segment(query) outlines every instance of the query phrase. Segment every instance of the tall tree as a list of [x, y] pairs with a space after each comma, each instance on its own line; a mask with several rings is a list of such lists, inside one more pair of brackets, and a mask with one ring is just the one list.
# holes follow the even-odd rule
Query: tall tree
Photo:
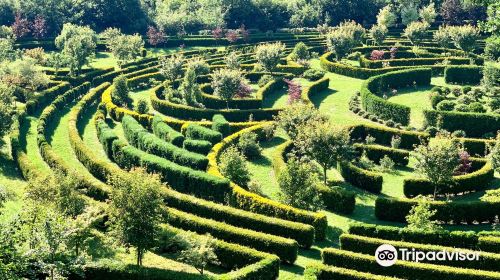
[[56, 37], [55, 42], [56, 45], [68, 59], [70, 70], [73, 75], [78, 74], [83, 66], [91, 61], [94, 57], [97, 44], [97, 35], [93, 30], [85, 26], [80, 26], [69, 23], [64, 25], [60, 35]]

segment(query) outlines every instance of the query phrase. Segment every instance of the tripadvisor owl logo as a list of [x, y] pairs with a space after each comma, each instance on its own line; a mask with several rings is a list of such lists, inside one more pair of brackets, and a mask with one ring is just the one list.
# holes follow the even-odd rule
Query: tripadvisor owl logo
[[384, 267], [388, 267], [394, 265], [396, 262], [398, 258], [398, 254], [397, 250], [394, 246], [386, 244], [383, 244], [378, 247], [375, 253], [375, 258], [378, 264]]

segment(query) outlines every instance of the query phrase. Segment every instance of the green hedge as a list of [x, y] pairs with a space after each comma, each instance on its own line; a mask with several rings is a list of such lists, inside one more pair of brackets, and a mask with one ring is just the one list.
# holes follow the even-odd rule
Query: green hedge
[[251, 230], [235, 227], [227, 224], [204, 218], [170, 208], [168, 208], [168, 221], [169, 225], [183, 229], [196, 232], [202, 234], [209, 233], [214, 237], [225, 241], [243, 245], [262, 251], [276, 254], [283, 262], [290, 263], [294, 263], [297, 257], [298, 251], [298, 243], [294, 240], [263, 233]]
[[363, 109], [366, 111], [376, 115], [385, 120], [392, 120], [403, 125], [408, 125], [410, 118], [410, 108], [406, 106], [390, 102], [379, 96], [385, 91], [391, 89], [396, 89], [413, 85], [420, 86], [425, 86], [430, 85], [432, 73], [430, 68], [418, 68], [416, 69], [395, 71], [370, 78], [364, 82], [361, 88], [361, 101]]
[[310, 225], [303, 224], [284, 220], [257, 214], [234, 208], [218, 204], [169, 190], [165, 196], [165, 201], [168, 206], [186, 212], [205, 218], [211, 219], [235, 226], [249, 229], [296, 240], [302, 247], [310, 248], [314, 241], [314, 228]]
[[[454, 176], [451, 184], [443, 186], [438, 189], [438, 194], [459, 194], [483, 190], [489, 186], [494, 177], [494, 170], [492, 164], [489, 160], [476, 158], [471, 158], [473, 172], [464, 175]], [[434, 186], [431, 182], [424, 178], [405, 178], [403, 182], [403, 189], [405, 196], [411, 198], [420, 195], [429, 195], [434, 194]]]
[[377, 60], [371, 60], [361, 56], [360, 61], [360, 66], [372, 69], [377, 69], [384, 68], [383, 63], [389, 63], [391, 67], [417, 66], [432, 66], [441, 63], [446, 60], [452, 65], [465, 65], [470, 64], [470, 59], [461, 57], [441, 57], [419, 58], [405, 58]]
[[186, 138], [190, 139], [199, 140], [203, 140], [208, 141], [213, 144], [216, 144], [221, 141], [223, 137], [221, 133], [216, 131], [209, 128], [203, 127], [203, 126], [191, 123], [187, 123], [184, 127], [183, 125], [182, 131], [186, 137]]
[[258, 98], [231, 99], [228, 103], [224, 100], [217, 96], [213, 95], [213, 90], [210, 84], [204, 84], [199, 87], [201, 88], [203, 101], [202, 102], [205, 107], [209, 109], [218, 109], [216, 110], [231, 108], [231, 109], [250, 110], [258, 109], [262, 108], [262, 100]]
[[373, 274], [340, 267], [331, 266], [327, 266], [322, 264], [318, 264], [308, 264], [304, 272], [304, 279], [307, 280], [397, 280], [398, 278], [391, 277], [378, 275]]
[[383, 179], [382, 175], [371, 171], [365, 170], [356, 166], [352, 163], [340, 163], [338, 168], [341, 174], [345, 180], [354, 186], [368, 191], [374, 193], [380, 193], [382, 188]]
[[218, 114], [216, 115], [214, 115], [212, 119], [212, 125], [211, 129], [218, 132], [222, 134], [223, 138], [224, 137], [228, 136], [231, 132], [231, 128], [229, 123], [222, 115]]
[[328, 89], [330, 81], [330, 78], [326, 77], [324, 77], [312, 83], [302, 91], [302, 99], [307, 101], [308, 102], [312, 102], [310, 98], [314, 95], [317, 94], [322, 91]]
[[487, 271], [459, 268], [439, 265], [418, 263], [414, 262], [398, 261], [393, 265], [389, 267], [383, 267], [377, 264], [374, 256], [365, 255], [331, 248], [327, 248], [322, 251], [322, 259], [325, 264], [329, 264], [355, 268], [360, 271], [397, 277], [410, 280], [419, 280], [423, 279], [430, 280], [479, 280], [500, 279], [500, 273]]
[[387, 156], [391, 159], [398, 165], [404, 166], [408, 165], [409, 158], [410, 152], [406, 150], [398, 149], [391, 148], [379, 145], [370, 145], [355, 143], [354, 146], [361, 155], [364, 150], [369, 159], [377, 163], [379, 163], [381, 159], [385, 156]]
[[421, 132], [409, 131], [386, 127], [378, 125], [370, 124], [362, 124], [351, 127], [350, 137], [355, 141], [359, 141], [364, 142], [368, 135], [375, 138], [375, 143], [386, 146], [390, 146], [392, 138], [395, 136], [401, 137], [401, 143], [399, 148], [402, 149], [413, 150], [415, 145], [419, 145], [423, 141], [428, 141], [429, 137], [429, 134]]
[[213, 145], [209, 141], [203, 140], [186, 139], [183, 144], [183, 148], [188, 151], [204, 155], [207, 155], [210, 151], [211, 150]]
[[152, 124], [151, 126], [154, 134], [161, 139], [162, 139], [175, 145], [175, 146], [182, 147], [185, 139], [183, 134], [179, 132], [172, 128], [166, 123], [164, 122], [162, 118], [158, 116], [154, 116], [153, 119]]
[[[345, 250], [370, 255], [374, 255], [376, 250], [380, 245], [387, 244], [394, 246], [396, 249], [403, 248], [414, 249], [423, 252], [433, 252], [443, 251], [452, 252], [458, 250], [455, 248], [435, 245], [414, 243], [381, 239], [349, 234], [342, 234], [339, 238], [341, 250]], [[421, 261], [425, 263], [430, 263], [456, 267], [493, 271], [500, 271], [500, 255], [498, 254], [462, 249], [460, 249], [461, 252], [468, 253], [479, 253], [479, 260], [475, 261], [447, 260], [439, 261], [425, 260]]]
[[484, 251], [488, 251], [498, 253], [500, 254], [500, 237], [498, 236], [480, 236], [478, 242], [478, 246], [477, 244], [478, 249]]
[[426, 126], [437, 126], [439, 119], [440, 121], [440, 128], [450, 131], [462, 130], [465, 131], [468, 137], [481, 137], [487, 133], [496, 133], [500, 128], [500, 115], [496, 114], [482, 113], [474, 113], [464, 112], [446, 111], [424, 110], [424, 122]]
[[[447, 223], [453, 223], [457, 224], [464, 223], [471, 224], [475, 222], [488, 222], [493, 223], [498, 215], [500, 215], [500, 203], [478, 201], [468, 202], [453, 202], [433, 201], [430, 208], [437, 211], [433, 219]], [[416, 201], [405, 199], [383, 198], [379, 197], [376, 201], [375, 206], [375, 216], [381, 220], [399, 222], [406, 222], [405, 218], [408, 214], [412, 206], [417, 205]]]
[[44, 108], [54, 101], [57, 97], [70, 89], [70, 84], [66, 82], [61, 82], [43, 91], [38, 94], [33, 96], [31, 99], [26, 102], [26, 113], [29, 115], [33, 115], [37, 112]]
[[482, 71], [483, 67], [479, 66], [467, 65], [462, 65], [458, 66], [449, 66], [445, 68], [444, 76], [446, 83], [455, 84], [460, 84], [477, 85], [480, 83], [483, 76]]
[[137, 122], [133, 117], [127, 115], [122, 118], [122, 127], [127, 141], [133, 146], [148, 153], [167, 159], [177, 164], [199, 170], [205, 170], [208, 164], [208, 160], [206, 157], [199, 154], [187, 151], [161, 139], [150, 133]]

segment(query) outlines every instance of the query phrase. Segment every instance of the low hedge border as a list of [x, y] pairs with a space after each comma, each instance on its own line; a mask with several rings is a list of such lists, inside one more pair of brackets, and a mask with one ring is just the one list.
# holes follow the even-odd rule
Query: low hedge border
[[167, 195], [165, 195], [165, 202], [170, 207], [205, 218], [211, 219], [239, 227], [279, 236], [296, 240], [301, 247], [309, 248], [314, 243], [314, 228], [310, 225], [289, 221], [250, 212], [211, 202], [197, 198], [171, 190], [167, 190]]
[[311, 98], [313, 95], [317, 94], [322, 91], [327, 89], [329, 87], [330, 79], [329, 77], [324, 77], [312, 83], [302, 91], [301, 97], [304, 101], [308, 103], [312, 103]]
[[186, 139], [183, 143], [183, 148], [186, 150], [204, 155], [206, 155], [209, 153], [213, 146], [211, 142], [204, 140]]
[[348, 162], [338, 163], [338, 170], [345, 180], [354, 186], [368, 191], [376, 194], [380, 193], [382, 189], [383, 179], [382, 175], [378, 173], [366, 170], [356, 166], [352, 163]]
[[367, 157], [377, 163], [385, 156], [388, 156], [392, 160], [398, 165], [403, 166], [407, 166], [409, 161], [410, 153], [409, 151], [401, 149], [396, 149], [380, 145], [376, 145], [370, 144], [370, 145], [358, 143], [355, 143], [354, 146], [357, 151], [361, 154], [364, 152], [366, 152]]
[[470, 59], [462, 57], [437, 57], [415, 58], [406, 58], [392, 59], [372, 60], [365, 57], [361, 56], [359, 61], [361, 67], [372, 69], [377, 69], [384, 68], [384, 63], [389, 63], [391, 67], [426, 66], [430, 65], [430, 66], [442, 63], [442, 62], [447, 61], [452, 65], [466, 65], [470, 64]]
[[500, 128], [500, 115], [497, 114], [483, 113], [459, 112], [449, 111], [424, 110], [424, 126], [433, 126], [437, 127], [439, 119], [440, 128], [450, 131], [463, 130], [468, 137], [481, 137], [487, 133], [496, 133]]
[[233, 99], [228, 102], [222, 99], [217, 96], [213, 95], [213, 90], [210, 84], [203, 84], [199, 86], [202, 93], [203, 103], [206, 108], [218, 110], [230, 108], [232, 109], [249, 110], [253, 110], [262, 108], [262, 99], [256, 98]]
[[186, 123], [182, 126], [181, 131], [181, 133], [186, 136], [187, 139], [202, 140], [210, 142], [213, 145], [220, 142], [220, 140], [221, 142], [223, 137], [221, 133], [206, 127], [204, 127], [200, 125], [192, 123]]
[[[64, 159], [53, 150], [51, 145], [46, 138], [47, 129], [49, 124], [52, 123], [57, 116], [57, 112], [63, 109], [67, 104], [79, 99], [88, 92], [90, 84], [87, 82], [79, 86], [75, 87], [60, 95], [47, 107], [43, 111], [38, 121], [37, 130], [37, 142], [40, 154], [49, 167], [60, 171], [66, 174], [68, 174], [72, 169]], [[75, 172], [74, 176], [77, 176], [77, 180], [81, 183], [83, 188], [86, 190], [86, 194], [97, 200], [103, 201], [106, 199], [110, 189], [107, 185], [98, 180], [88, 173]]]
[[143, 151], [166, 159], [180, 165], [185, 166], [197, 170], [205, 170], [209, 161], [205, 156], [185, 150], [165, 141], [150, 133], [132, 117], [127, 115], [122, 118], [122, 127], [124, 132], [124, 136], [131, 145]]
[[[315, 229], [315, 234], [316, 240], [322, 240], [325, 238], [327, 226], [327, 219], [324, 214], [307, 211], [288, 206], [248, 191], [233, 183], [231, 183], [232, 192], [229, 200], [229, 204], [235, 207], [261, 214], [272, 216], [283, 219], [312, 225]], [[219, 143], [214, 146], [208, 155], [209, 162], [208, 173], [218, 177], [223, 177], [219, 170], [218, 163], [218, 159], [222, 152], [231, 145], [236, 143], [241, 135], [247, 132], [258, 132], [263, 130], [270, 123], [265, 123], [244, 129], [225, 138]]]
[[345, 267], [354, 267], [360, 271], [397, 277], [410, 280], [418, 280], [422, 279], [431, 280], [479, 280], [500, 279], [500, 273], [487, 271], [459, 268], [440, 265], [402, 261], [398, 261], [393, 265], [389, 267], [383, 267], [377, 264], [374, 256], [367, 255], [330, 248], [322, 250], [322, 258], [324, 264], [333, 265], [337, 265]]
[[365, 142], [366, 137], [369, 135], [375, 138], [375, 143], [386, 146], [391, 146], [391, 141], [394, 136], [398, 136], [401, 137], [401, 143], [399, 149], [413, 150], [416, 145], [422, 144], [420, 143], [426, 142], [430, 139], [430, 135], [428, 133], [412, 131], [402, 130], [394, 128], [390, 128], [382, 126], [371, 124], [361, 124], [350, 127], [351, 134], [350, 135], [352, 140], [355, 141]]
[[431, 79], [431, 69], [427, 68], [418, 68], [416, 69], [395, 71], [375, 76], [370, 78], [364, 82], [360, 89], [361, 95], [360, 95], [362, 107], [366, 111], [376, 115], [385, 120], [392, 120], [403, 125], [408, 125], [410, 120], [410, 108], [406, 106], [390, 102], [379, 96], [383, 90], [396, 89], [413, 85], [419, 86], [430, 85]]
[[466, 65], [462, 65], [458, 66], [449, 66], [445, 68], [444, 74], [445, 82], [449, 84], [459, 84], [476, 85], [480, 84], [483, 76], [482, 72], [483, 68], [482, 66]]
[[[400, 248], [414, 249], [423, 252], [435, 252], [442, 251], [453, 252], [458, 250], [452, 247], [446, 247], [437, 245], [423, 244], [399, 241], [388, 240], [350, 234], [342, 234], [339, 238], [341, 249], [358, 253], [370, 255], [374, 255], [376, 250], [380, 245], [387, 244], [394, 246], [397, 250]], [[464, 268], [492, 271], [500, 271], [500, 254], [491, 253], [464, 249], [460, 249], [460, 252], [469, 253], [479, 253], [479, 260], [475, 261], [446, 260], [440, 261], [424, 260], [421, 262]]]
[[294, 240], [263, 233], [251, 230], [236, 227], [209, 219], [203, 218], [168, 207], [167, 214], [167, 220], [170, 225], [186, 230], [193, 231], [202, 234], [209, 233], [214, 237], [226, 241], [250, 247], [262, 251], [275, 254], [284, 262], [289, 263], [294, 263], [298, 254], [298, 243]]
[[[458, 224], [463, 223], [471, 224], [474, 223], [482, 223], [487, 222], [491, 223], [495, 222], [496, 217], [500, 215], [500, 203], [478, 201], [470, 202], [455, 202], [433, 201], [430, 204], [432, 210], [438, 210], [433, 218], [434, 219], [441, 222]], [[381, 220], [406, 223], [406, 217], [412, 207], [418, 203], [413, 200], [406, 199], [384, 198], [380, 197], [376, 199], [375, 208], [375, 216]]]
[[399, 278], [397, 278], [373, 274], [340, 267], [333, 266], [329, 266], [322, 264], [308, 264], [304, 272], [304, 279], [307, 280], [402, 280]]
[[[471, 158], [473, 172], [464, 175], [454, 176], [453, 181], [450, 185], [443, 186], [438, 189], [438, 194], [455, 194], [455, 195], [483, 190], [488, 187], [491, 182], [494, 178], [494, 170], [491, 161], [485, 159], [475, 158]], [[431, 182], [424, 178], [405, 178], [403, 181], [403, 189], [405, 196], [411, 198], [420, 195], [429, 195], [434, 194], [434, 187]]]
[[[347, 190], [339, 186], [326, 186], [322, 184], [318, 186], [317, 190], [320, 194], [324, 205], [328, 210], [344, 214], [349, 214], [353, 212], [355, 207], [355, 193]], [[286, 155], [291, 149], [293, 145], [293, 141], [287, 141], [277, 147], [272, 157], [272, 163], [275, 176], [278, 177], [281, 171], [286, 165], [285, 158], [286, 160]]]

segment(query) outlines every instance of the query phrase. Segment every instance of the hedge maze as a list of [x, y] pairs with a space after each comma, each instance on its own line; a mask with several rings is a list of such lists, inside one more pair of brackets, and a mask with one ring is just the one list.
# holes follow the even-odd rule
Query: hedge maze
[[[51, 81], [45, 89], [21, 107], [10, 137], [12, 155], [26, 181], [48, 172], [60, 172], [78, 177], [81, 193], [93, 203], [107, 204], [111, 193], [109, 175], [122, 174], [138, 167], [159, 175], [166, 187], [162, 190], [164, 212], [159, 243], [153, 252], [160, 256], [172, 251], [167, 242], [173, 235], [189, 231], [199, 238], [207, 233], [216, 239], [214, 250], [219, 262], [211, 274], [200, 275], [164, 268], [146, 267], [140, 269], [127, 263], [86, 265], [83, 275], [73, 275], [75, 279], [274, 279], [281, 275], [313, 279], [500, 279], [500, 234], [492, 229], [500, 214], [500, 202], [479, 200], [486, 191], [498, 187], [494, 166], [487, 154], [500, 127], [500, 111], [495, 94], [480, 88], [485, 62], [481, 54], [467, 54], [462, 50], [440, 48], [429, 38], [416, 54], [397, 30], [380, 46], [374, 46], [369, 38], [364, 46], [353, 47], [349, 61], [336, 61], [333, 54], [327, 50], [324, 36], [314, 33], [299, 36], [290, 34], [263, 41], [280, 41], [285, 45], [275, 70], [271, 72], [259, 68], [253, 43], [221, 47], [212, 40], [201, 41], [189, 37], [182, 42], [204, 48], [181, 50], [163, 56], [183, 55], [183, 72], [180, 77], [167, 83], [161, 71], [161, 60], [145, 49], [143, 58], [117, 68], [89, 69], [74, 77], [64, 70], [46, 69]], [[315, 186], [324, 207], [318, 211], [294, 207], [280, 200], [268, 186], [278, 186], [277, 179], [289, 162], [289, 153], [300, 144], [278, 132], [271, 136], [266, 133], [276, 125], [276, 117], [290, 105], [286, 100], [289, 80], [300, 84], [300, 101], [325, 112], [333, 123], [347, 128], [354, 153], [350, 161], [340, 161], [328, 170], [328, 183]], [[448, 130], [470, 156], [470, 168], [466, 173], [454, 175], [452, 181], [436, 190], [433, 183], [415, 173], [415, 163], [410, 159], [417, 145], [434, 141], [438, 130]], [[427, 251], [459, 248], [480, 253], [478, 262], [445, 262], [416, 263], [400, 261], [388, 269], [377, 266], [373, 254], [381, 243]], [[249, 133], [255, 133], [263, 149], [260, 159], [245, 158], [253, 175], [262, 186], [260, 192], [231, 180], [223, 175], [220, 157]], [[225, 100], [213, 92], [212, 79], [214, 72], [228, 67], [225, 58], [231, 51], [237, 54], [242, 74], [251, 88], [250, 96]], [[178, 102], [169, 96], [169, 90], [182, 88], [188, 61], [201, 57], [208, 65], [208, 72], [196, 77], [201, 106]], [[404, 229], [407, 214], [420, 201], [415, 197], [436, 195], [429, 208], [436, 211], [434, 218], [443, 228], [434, 231], [414, 232]], [[117, 85], [112, 82], [120, 75], [126, 78], [133, 104], [144, 99], [150, 111], [140, 112], [117, 102], [113, 95]], [[291, 59], [293, 49], [298, 42], [304, 43], [309, 51], [317, 53], [304, 65]], [[428, 94], [429, 104], [425, 109], [412, 106], [411, 96], [418, 93]], [[326, 72], [322, 78], [311, 80], [304, 78], [304, 72], [310, 68]], [[394, 163], [394, 171], [377, 169], [388, 158]], [[415, 114], [423, 118], [422, 127], [414, 127]], [[56, 142], [56, 134], [64, 132], [63, 144]], [[382, 51], [382, 59], [373, 59], [373, 51]], [[410, 100], [402, 103], [396, 97], [402, 95]], [[391, 50], [397, 40], [400, 44], [396, 51]], [[367, 160], [373, 163], [371, 167], [362, 163]], [[44, 43], [39, 45], [49, 50], [50, 46]], [[68, 149], [61, 153], [61, 144]], [[261, 84], [264, 76], [270, 79]]]

